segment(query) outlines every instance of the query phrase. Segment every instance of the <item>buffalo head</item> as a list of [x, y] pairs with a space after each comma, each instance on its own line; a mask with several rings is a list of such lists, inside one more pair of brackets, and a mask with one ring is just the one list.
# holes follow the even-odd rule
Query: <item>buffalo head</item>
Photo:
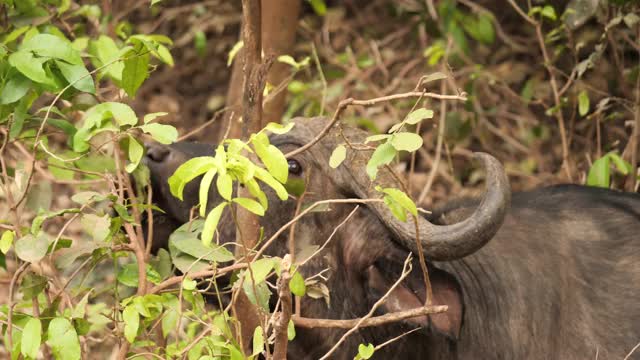
[[[484, 246], [500, 228], [510, 202], [510, 190], [507, 178], [500, 163], [489, 155], [477, 152], [476, 157], [486, 169], [487, 190], [475, 211], [461, 222], [450, 225], [435, 225], [423, 218], [403, 222], [395, 218], [383, 202], [373, 201], [359, 204], [340, 202], [330, 204], [329, 208], [308, 213], [296, 223], [294, 234], [296, 262], [305, 264], [300, 268], [303, 275], [325, 283], [329, 293], [325, 298], [303, 297], [301, 304], [301, 316], [315, 318], [350, 319], [364, 316], [398, 278], [407, 255], [411, 252], [417, 254], [421, 248], [428, 262], [434, 303], [450, 306], [448, 312], [360, 330], [351, 336], [342, 347], [340, 358], [353, 357], [359, 343], [379, 344], [417, 327], [423, 328], [384, 349], [396, 358], [413, 358], [427, 355], [459, 335], [464, 307], [458, 284], [453, 276], [439, 269], [437, 263], [463, 258]], [[380, 199], [381, 195], [374, 186], [399, 187], [389, 169], [381, 168], [373, 184], [364, 169], [372, 151], [350, 149], [344, 162], [334, 170], [328, 164], [333, 149], [347, 138], [351, 144], [363, 144], [367, 133], [349, 126], [332, 127], [322, 139], [306, 150], [289, 158], [289, 181], [306, 182], [304, 204], [330, 199]], [[177, 143], [171, 146], [149, 145], [146, 159], [154, 186], [154, 199], [174, 219], [184, 222], [188, 220], [189, 209], [197, 203], [197, 178], [185, 190], [185, 201], [181, 202], [171, 196], [168, 190], [167, 179], [180, 162], [194, 156], [206, 155], [212, 148]], [[418, 264], [414, 259], [413, 271], [388, 297], [378, 314], [387, 313], [420, 307], [425, 301], [425, 287]], [[298, 335], [289, 348], [292, 358], [310, 357], [317, 358], [331, 348], [345, 331], [335, 329], [298, 329]], [[270, 141], [285, 154], [300, 148], [314, 139], [328, 125], [327, 118], [296, 118], [294, 128], [286, 134], [270, 136]], [[282, 202], [272, 192], [266, 191], [270, 206], [261, 222], [268, 238], [295, 216], [297, 201], [293, 196]], [[275, 256], [283, 256], [289, 252], [289, 231], [284, 231], [266, 253]], [[209, 204], [214, 207], [221, 201], [212, 186]], [[229, 218], [218, 226], [224, 228], [233, 228]], [[231, 237], [222, 241], [236, 241]]]

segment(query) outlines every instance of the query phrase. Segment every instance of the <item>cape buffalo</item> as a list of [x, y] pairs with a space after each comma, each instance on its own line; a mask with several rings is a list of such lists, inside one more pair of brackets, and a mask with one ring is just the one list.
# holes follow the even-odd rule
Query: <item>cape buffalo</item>
[[[574, 185], [559, 185], [511, 195], [503, 167], [489, 155], [477, 154], [486, 170], [487, 191], [481, 199], [455, 202], [418, 221], [420, 238], [429, 269], [434, 303], [448, 305], [448, 312], [375, 327], [363, 328], [351, 335], [332, 358], [348, 359], [354, 356], [360, 343], [379, 344], [417, 327], [422, 328], [375, 352], [375, 359], [623, 359], [640, 340], [640, 204], [640, 195]], [[397, 279], [407, 254], [418, 251], [414, 223], [398, 221], [381, 202], [371, 202], [361, 206], [337, 232], [321, 253], [301, 268], [306, 278], [328, 269], [324, 274], [331, 302], [306, 296], [302, 299], [301, 316], [316, 318], [349, 319], [363, 317]], [[336, 170], [327, 165], [333, 149], [346, 138], [353, 144], [363, 143], [367, 133], [344, 125], [333, 129], [320, 141], [305, 151], [289, 159], [290, 178], [309, 179], [305, 203], [325, 199], [380, 198], [363, 169], [371, 152], [350, 150], [346, 159]], [[167, 178], [185, 160], [196, 155], [213, 154], [213, 148], [207, 145], [178, 143], [170, 146], [149, 144], [145, 161], [151, 169], [155, 199], [177, 225], [189, 219], [189, 209], [197, 203], [198, 178], [186, 189], [184, 204], [172, 197], [168, 191]], [[356, 204], [332, 204], [329, 211], [313, 212], [300, 219], [295, 229], [296, 254], [320, 247], [354, 208]], [[320, 358], [344, 334], [344, 330], [300, 328], [288, 348], [291, 359]], [[377, 315], [419, 307], [425, 300], [425, 287], [418, 262], [414, 260], [413, 273], [389, 296]], [[328, 124], [325, 118], [298, 119], [290, 133], [270, 136], [271, 142], [286, 153], [309, 143]], [[262, 222], [267, 237], [292, 218], [295, 212], [296, 200], [280, 201], [268, 191], [269, 208]], [[284, 232], [267, 254], [281, 256], [288, 253], [288, 230]], [[391, 187], [394, 179], [386, 168], [381, 168], [375, 183]], [[221, 230], [233, 240], [233, 228], [228, 218], [221, 223]], [[209, 204], [215, 207], [221, 200], [213, 190]]]

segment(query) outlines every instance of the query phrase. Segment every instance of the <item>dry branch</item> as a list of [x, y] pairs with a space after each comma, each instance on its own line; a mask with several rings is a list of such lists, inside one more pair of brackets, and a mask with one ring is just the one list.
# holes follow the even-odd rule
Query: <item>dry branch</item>
[[362, 320], [361, 318], [344, 320], [320, 319], [307, 318], [294, 315], [292, 319], [296, 326], [307, 328], [333, 328], [350, 329], [354, 327], [360, 322], [360, 327], [366, 327], [377, 326], [400, 321], [411, 318], [433, 314], [441, 313], [447, 311], [448, 307], [445, 305], [437, 305], [418, 308], [400, 312], [389, 313], [384, 315], [369, 318]]

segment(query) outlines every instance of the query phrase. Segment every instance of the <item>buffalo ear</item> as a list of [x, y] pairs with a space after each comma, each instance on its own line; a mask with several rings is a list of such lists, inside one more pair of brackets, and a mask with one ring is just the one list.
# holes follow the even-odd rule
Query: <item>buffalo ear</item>
[[[458, 283], [453, 276], [443, 271], [432, 268], [429, 275], [433, 294], [433, 305], [448, 305], [448, 310], [442, 313], [410, 318], [403, 321], [407, 324], [416, 325], [444, 335], [453, 339], [458, 340], [462, 324], [463, 306], [461, 291]], [[389, 295], [383, 306], [385, 312], [390, 313], [410, 310], [424, 306], [425, 292], [423, 280], [419, 277], [412, 277], [408, 283], [404, 282], [396, 287]], [[377, 298], [385, 294], [394, 282], [387, 279], [376, 265], [372, 265], [367, 270], [366, 274], [368, 287], [375, 293]]]
[[459, 337], [462, 324], [462, 319], [464, 307], [460, 287], [457, 281], [452, 275], [440, 270], [432, 269], [429, 274], [433, 293], [433, 301], [434, 305], [447, 305], [448, 309], [446, 312], [437, 314], [430, 315], [431, 325], [433, 329], [454, 339], [458, 339]]

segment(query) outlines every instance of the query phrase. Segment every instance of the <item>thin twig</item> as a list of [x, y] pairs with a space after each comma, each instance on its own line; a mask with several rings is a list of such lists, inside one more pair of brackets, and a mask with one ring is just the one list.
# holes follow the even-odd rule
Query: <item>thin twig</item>
[[352, 334], [359, 330], [362, 325], [366, 320], [370, 319], [378, 308], [380, 306], [384, 303], [391, 294], [409, 274], [411, 271], [411, 254], [408, 255], [404, 263], [402, 273], [396, 281], [379, 300], [375, 302], [368, 313], [363, 317], [357, 320], [355, 324], [345, 332], [342, 336], [336, 343], [324, 356], [319, 359], [322, 360], [329, 358], [348, 337]]
[[627, 360], [630, 359], [632, 354], [639, 348], [640, 348], [640, 343], [638, 343], [625, 357], [623, 360]]
[[[444, 135], [446, 124], [446, 102], [440, 102], [440, 115], [439, 119], [437, 140], [435, 158], [429, 174], [426, 183], [419, 196], [417, 200], [417, 204], [423, 203], [426, 196], [431, 188], [440, 163], [441, 158]], [[446, 82], [442, 80], [441, 85], [441, 90], [443, 93], [446, 89]]]
[[291, 263], [292, 259], [290, 255], [285, 255], [282, 261], [282, 269], [280, 277], [278, 281], [278, 294], [281, 305], [281, 311], [277, 319], [274, 331], [275, 333], [275, 342], [273, 356], [274, 360], [285, 360], [287, 355], [288, 335], [288, 324], [292, 314], [292, 297], [289, 285], [292, 275], [290, 272]]
[[365, 100], [358, 100], [351, 98], [345, 99], [340, 102], [332, 118], [316, 137], [303, 146], [286, 154], [285, 157], [290, 158], [305, 151], [314, 145], [324, 137], [338, 120], [339, 116], [346, 107], [352, 105], [371, 106], [383, 102], [414, 97], [425, 97], [443, 100], [455, 100], [466, 101], [467, 99], [466, 94], [454, 95], [446, 95], [429, 92], [412, 91], [407, 93], [395, 94], [381, 97]]

